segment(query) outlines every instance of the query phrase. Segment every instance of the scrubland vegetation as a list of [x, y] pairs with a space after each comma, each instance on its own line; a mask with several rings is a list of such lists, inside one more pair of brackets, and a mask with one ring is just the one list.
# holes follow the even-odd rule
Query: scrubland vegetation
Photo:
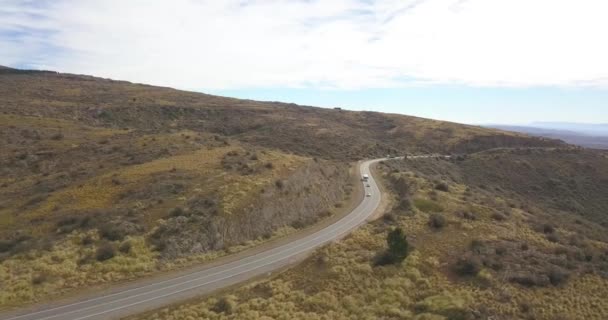
[[[206, 261], [300, 229], [332, 214], [350, 198], [353, 188], [349, 176], [349, 163], [358, 159], [416, 152], [472, 152], [498, 147], [560, 147], [561, 142], [470, 126], [397, 115], [314, 108], [281, 103], [241, 100], [77, 75], [0, 69], [0, 264], [0, 309], [22, 305], [88, 287], [129, 279]], [[398, 197], [390, 228], [401, 226], [406, 240], [416, 248], [393, 252], [389, 265], [371, 265], [385, 249], [389, 227], [382, 224], [367, 227], [347, 241], [355, 251], [345, 249], [342, 260], [334, 260], [334, 245], [324, 249], [327, 256], [319, 258], [328, 269], [345, 270], [362, 279], [382, 270], [416, 273], [427, 258], [405, 219], [419, 219], [431, 235], [439, 237], [453, 229], [449, 201], [437, 201], [464, 191], [453, 182], [428, 181], [428, 193], [396, 190]], [[209, 304], [209, 312], [239, 314], [244, 298], [240, 293]], [[311, 296], [306, 312], [322, 314], [325, 309], [314, 306], [317, 301], [332, 304], [334, 292], [302, 292]], [[557, 224], [552, 232], [542, 233], [543, 242], [555, 246], [567, 237]], [[286, 295], [274, 297], [290, 304], [286, 290], [302, 290], [304, 283], [285, 282], [275, 287]], [[582, 203], [568, 203], [591, 215], [598, 209]], [[403, 271], [395, 264], [403, 258], [410, 269]], [[505, 224], [513, 221], [506, 214], [504, 219], [491, 219]], [[359, 258], [358, 254], [368, 250], [371, 257]], [[293, 271], [294, 275], [312, 266], [308, 265]], [[467, 223], [474, 224], [484, 220], [480, 218]], [[412, 297], [411, 303], [423, 303]]]
[[[238, 251], [309, 225], [331, 214], [336, 203], [344, 201], [350, 194], [348, 165], [284, 153], [201, 132], [182, 130], [160, 133], [92, 127], [66, 120], [7, 114], [1, 114], [0, 119], [3, 148], [0, 182], [0, 280], [0, 306], [7, 307], [40, 300], [76, 289], [134, 278], [160, 271], [186, 266]], [[62, 135], [59, 139], [52, 133], [60, 131]]]
[[[577, 149], [555, 150], [498, 150], [445, 160], [426, 159], [385, 161], [379, 169], [392, 192], [393, 208], [377, 221], [362, 227], [344, 240], [322, 248], [304, 263], [269, 280], [258, 281], [217, 296], [140, 315], [141, 319], [479, 319], [605, 319], [608, 311], [608, 242], [603, 213], [587, 209], [602, 208], [605, 199], [592, 190], [605, 180], [608, 159], [605, 154]], [[408, 253], [402, 262], [378, 263], [394, 246], [396, 230], [402, 230], [407, 242]], [[559, 189], [531, 187], [575, 178], [586, 197], [575, 198], [576, 190], [567, 200]], [[575, 212], [567, 211], [560, 201], [577, 199], [587, 201]], [[519, 165], [526, 162], [525, 169], [513, 170], [508, 163]], [[594, 167], [593, 172], [580, 171], [581, 167]], [[446, 191], [438, 190], [437, 185], [447, 185]], [[543, 176], [545, 170], [553, 170], [553, 175]], [[526, 187], [513, 181], [526, 181]], [[538, 192], [527, 192], [528, 187]]]

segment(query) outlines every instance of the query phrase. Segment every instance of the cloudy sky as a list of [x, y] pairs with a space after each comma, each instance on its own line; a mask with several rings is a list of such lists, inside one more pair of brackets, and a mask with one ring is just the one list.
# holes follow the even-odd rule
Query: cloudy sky
[[405, 113], [469, 123], [521, 123], [540, 120], [559, 121], [608, 122], [608, 43], [605, 39], [608, 28], [608, 0], [399, 0], [129, 0], [0, 0], [0, 64], [13, 67], [79, 73], [239, 97], [294, 102], [321, 106]]

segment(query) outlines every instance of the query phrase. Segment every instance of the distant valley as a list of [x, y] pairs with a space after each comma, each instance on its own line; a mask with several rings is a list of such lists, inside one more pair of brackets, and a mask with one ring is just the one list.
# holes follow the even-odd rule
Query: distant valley
[[535, 136], [562, 140], [567, 143], [593, 149], [608, 149], [608, 124], [589, 124], [567, 123], [536, 122], [529, 125], [486, 125], [485, 127], [508, 131], [523, 133]]

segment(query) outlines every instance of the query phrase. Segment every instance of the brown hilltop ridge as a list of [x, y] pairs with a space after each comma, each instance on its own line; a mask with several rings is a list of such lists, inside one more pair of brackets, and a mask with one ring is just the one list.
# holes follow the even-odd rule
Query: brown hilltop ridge
[[45, 72], [13, 70], [17, 72], [0, 73], [0, 105], [4, 114], [41, 116], [75, 121], [95, 127], [120, 128], [166, 132], [178, 129], [184, 129], [221, 135], [252, 144], [310, 156], [332, 159], [350, 160], [403, 152], [470, 152], [499, 147], [536, 147], [559, 146], [561, 142], [490, 129], [401, 115], [372, 112], [358, 112], [311, 107], [277, 102], [265, 102], [228, 98], [204, 94], [78, 75]]

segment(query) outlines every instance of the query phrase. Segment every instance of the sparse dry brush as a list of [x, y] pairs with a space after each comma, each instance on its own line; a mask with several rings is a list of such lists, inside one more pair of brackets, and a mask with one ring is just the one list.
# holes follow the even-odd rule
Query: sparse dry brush
[[[500, 189], [480, 176], [469, 186], [466, 174], [482, 175], [482, 172], [467, 173], [459, 172], [454, 162], [441, 160], [424, 163], [385, 161], [381, 169], [388, 180], [401, 177], [393, 196], [399, 200], [405, 195], [413, 199], [413, 214], [403, 215], [398, 205], [389, 213], [390, 223], [383, 219], [363, 227], [344, 240], [321, 249], [301, 265], [271, 280], [261, 281], [230, 292], [239, 303], [231, 315], [216, 311], [218, 299], [204, 299], [174, 308], [167, 308], [139, 317], [155, 319], [197, 317], [213, 319], [255, 319], [264, 317], [292, 319], [486, 319], [604, 319], [608, 312], [608, 280], [606, 266], [608, 245], [600, 232], [602, 226], [582, 217], [569, 219], [560, 212], [553, 211], [551, 203], [536, 202], [523, 206], [512, 204], [529, 202], [527, 198], [502, 185]], [[377, 264], [378, 254], [387, 251], [386, 236], [393, 228], [401, 228], [414, 249], [401, 264]], [[428, 227], [430, 216], [439, 212], [451, 221], [438, 232]], [[434, 194], [437, 179], [450, 179], [450, 191]], [[558, 242], [547, 241], [547, 235], [556, 235]], [[477, 156], [471, 155], [455, 161], [465, 161]], [[587, 232], [582, 232], [581, 225], [585, 225]], [[552, 218], [550, 224], [546, 224], [548, 216]]]
[[[0, 198], [7, 199], [0, 206], [0, 307], [23, 304], [84, 287], [138, 277], [212, 259], [294, 231], [331, 214], [337, 204], [345, 203], [352, 195], [345, 162], [407, 152], [464, 152], [514, 146], [562, 146], [559, 142], [474, 127], [410, 117], [369, 112], [355, 112], [233, 99], [76, 75], [0, 69]], [[396, 166], [391, 172], [397, 199], [392, 226], [401, 227], [418, 249], [409, 255], [400, 266], [373, 267], [373, 256], [384, 250], [385, 224], [367, 227], [343, 243], [326, 248], [327, 260], [311, 278], [327, 281], [310, 283], [301, 275], [313, 267], [308, 264], [285, 275], [294, 279], [273, 282], [260, 290], [260, 299], [240, 293], [233, 299], [208, 301], [201, 307], [159, 313], [162, 318], [173, 312], [183, 318], [257, 318], [266, 315], [278, 318], [287, 314], [295, 318], [407, 318], [418, 314], [459, 315], [471, 304], [454, 285], [436, 270], [444, 249], [434, 247], [440, 237], [453, 237], [449, 245], [462, 245], [461, 232], [488, 232], [489, 209], [498, 203], [491, 195], [499, 188], [510, 191], [518, 182], [509, 177], [500, 183], [436, 165], [446, 162], [434, 159], [435, 166], [418, 164], [416, 180]], [[556, 208], [577, 210], [584, 218], [576, 231], [592, 229], [588, 241], [601, 241], [592, 218], [606, 206], [595, 193], [588, 186], [601, 186], [594, 180], [582, 180], [576, 177], [555, 180], [545, 179], [557, 164], [523, 187], [526, 193], [539, 193]], [[556, 226], [557, 231], [542, 235], [532, 230], [524, 234], [531, 247], [563, 245], [570, 235]], [[575, 171], [602, 176], [601, 159], [578, 165], [577, 157], [566, 153], [560, 156], [576, 165]], [[430, 214], [441, 213], [451, 222], [439, 232], [430, 232], [427, 224]], [[505, 171], [531, 167], [542, 155], [527, 155], [520, 163], [504, 165]], [[476, 156], [456, 158], [466, 168], [483, 168]], [[525, 221], [522, 207], [502, 222], [505, 226]], [[451, 221], [457, 210], [474, 213], [475, 219]], [[601, 268], [604, 255], [592, 253], [590, 268]], [[467, 196], [477, 207], [467, 209], [457, 198]], [[574, 275], [561, 286], [567, 286], [579, 279]], [[591, 199], [586, 203], [580, 195], [589, 193]], [[553, 272], [554, 282], [565, 277]], [[576, 197], [565, 192], [574, 187]], [[303, 290], [307, 284], [319, 290]], [[494, 162], [505, 161], [488, 154]], [[486, 183], [486, 192], [477, 188]], [[430, 246], [421, 245], [428, 237]], [[464, 194], [463, 184], [471, 188]]]
[[[17, 281], [5, 281], [1, 306], [18, 305], [86, 286], [125, 279], [208, 259], [247, 248], [266, 240], [293, 232], [292, 224], [305, 226], [327, 216], [328, 210], [347, 195], [347, 167], [330, 161], [311, 159], [233, 142], [227, 147], [224, 137], [185, 130], [173, 132], [141, 132], [84, 125], [74, 121], [16, 115], [0, 115], [0, 123], [10, 123], [14, 128], [7, 127], [10, 135], [18, 134], [21, 139], [36, 139], [35, 129], [39, 135], [61, 129], [62, 139], [42, 139], [33, 145], [12, 139], [9, 148], [14, 151], [0, 155], [0, 162], [7, 164], [2, 170], [0, 196], [11, 195], [0, 209], [0, 257], [5, 276]], [[40, 259], [35, 257], [58, 256], [63, 249], [70, 252], [62, 259], [76, 267], [66, 269], [66, 274], [49, 277], [43, 281], [38, 281]], [[135, 273], [131, 267], [112, 268], [127, 258], [139, 261]], [[282, 194], [271, 191], [276, 180], [285, 181]], [[290, 203], [298, 212], [284, 210], [285, 206], [273, 208], [271, 204]], [[260, 202], [260, 193], [275, 200], [271, 202]], [[112, 274], [103, 276], [102, 268], [113, 269]], [[181, 263], [163, 259], [180, 257]], [[249, 229], [235, 230], [239, 224]], [[275, 210], [275, 215], [261, 215]], [[10, 267], [19, 262], [20, 269]], [[22, 128], [27, 128], [27, 133], [21, 134]], [[324, 196], [318, 199], [317, 192]]]

